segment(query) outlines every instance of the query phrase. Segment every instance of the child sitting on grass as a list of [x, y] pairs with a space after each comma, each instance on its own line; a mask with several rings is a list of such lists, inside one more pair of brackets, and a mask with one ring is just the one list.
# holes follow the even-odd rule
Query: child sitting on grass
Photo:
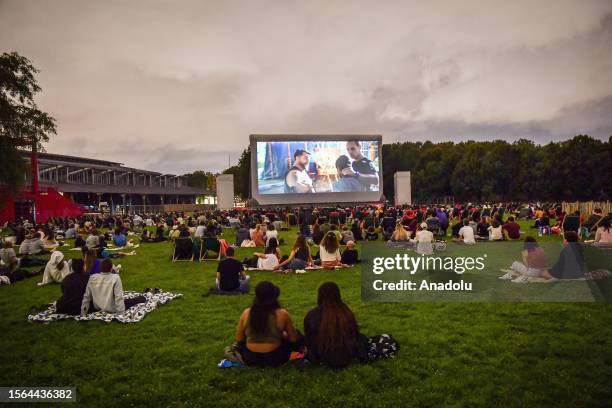
[[346, 250], [342, 253], [341, 258], [341, 263], [343, 264], [350, 265], [354, 265], [360, 262], [358, 252], [355, 248], [355, 242], [353, 241], [348, 241]]

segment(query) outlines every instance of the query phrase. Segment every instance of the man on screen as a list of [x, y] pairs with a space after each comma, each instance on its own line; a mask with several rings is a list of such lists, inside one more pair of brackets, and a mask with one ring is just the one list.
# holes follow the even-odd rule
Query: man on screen
[[361, 152], [361, 145], [359, 141], [348, 141], [346, 147], [349, 155], [353, 161], [352, 166], [342, 170], [342, 174], [346, 176], [352, 176], [363, 186], [365, 191], [371, 191], [371, 187], [377, 186], [379, 181], [378, 175], [372, 163], [372, 161], [363, 156]]
[[336, 161], [335, 163], [338, 175], [338, 179], [333, 184], [333, 192], [363, 192], [368, 191], [365, 185], [358, 181], [356, 177], [352, 175], [345, 175], [344, 172], [345, 169], [349, 169], [352, 171], [350, 159], [345, 155], [341, 155]]
[[294, 154], [294, 165], [290, 168], [285, 177], [285, 193], [314, 193], [313, 183], [311, 178], [307, 171], [308, 169], [310, 157], [310, 153], [301, 149], [297, 149]]

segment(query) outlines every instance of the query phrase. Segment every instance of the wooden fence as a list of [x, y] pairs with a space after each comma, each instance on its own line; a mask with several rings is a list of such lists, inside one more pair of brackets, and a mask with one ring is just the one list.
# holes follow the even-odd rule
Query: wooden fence
[[587, 202], [563, 202], [562, 207], [563, 211], [567, 214], [572, 213], [579, 209], [581, 216], [587, 216], [592, 213], [594, 208], [601, 208], [603, 215], [608, 215], [606, 214], [612, 213], [612, 202], [610, 201], [599, 202], [593, 201]]

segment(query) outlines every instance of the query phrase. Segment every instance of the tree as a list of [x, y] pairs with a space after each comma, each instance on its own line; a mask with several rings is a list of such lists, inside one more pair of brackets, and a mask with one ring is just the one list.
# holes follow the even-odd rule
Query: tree
[[0, 172], [0, 185], [10, 192], [17, 192], [21, 187], [25, 178], [26, 165], [20, 156], [18, 150], [36, 144], [37, 148], [42, 149], [42, 143], [48, 141], [50, 135], [56, 133], [55, 120], [48, 114], [38, 109], [34, 97], [41, 89], [34, 75], [39, 72], [28, 59], [15, 52], [0, 54], [0, 160], [3, 164], [3, 168]]
[[235, 195], [240, 197], [243, 199], [250, 197], [250, 183], [251, 161], [251, 151], [249, 146], [248, 148], [244, 150], [239, 160], [237, 165], [231, 167], [223, 171], [223, 174], [234, 174], [234, 187]]
[[206, 190], [215, 190], [216, 186], [215, 181], [215, 177], [216, 175], [211, 172], [206, 172], [202, 170], [197, 170], [196, 172], [184, 174], [185, 181], [188, 186], [202, 188]]

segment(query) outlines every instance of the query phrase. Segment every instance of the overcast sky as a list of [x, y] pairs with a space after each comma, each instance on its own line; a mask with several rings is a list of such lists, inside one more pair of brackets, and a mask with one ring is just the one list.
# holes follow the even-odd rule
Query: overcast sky
[[612, 133], [612, 1], [555, 0], [549, 1], [320, 1], [116, 1], [0, 0], [0, 51], [16, 51], [34, 61], [43, 90], [38, 99], [39, 106], [57, 119], [58, 133], [46, 147], [49, 152], [103, 158], [146, 169], [180, 174], [198, 169], [217, 171], [227, 167], [229, 155], [234, 165], [252, 133], [382, 133], [384, 142], [400, 141], [528, 138], [540, 142], [566, 139], [581, 132], [606, 140]]

